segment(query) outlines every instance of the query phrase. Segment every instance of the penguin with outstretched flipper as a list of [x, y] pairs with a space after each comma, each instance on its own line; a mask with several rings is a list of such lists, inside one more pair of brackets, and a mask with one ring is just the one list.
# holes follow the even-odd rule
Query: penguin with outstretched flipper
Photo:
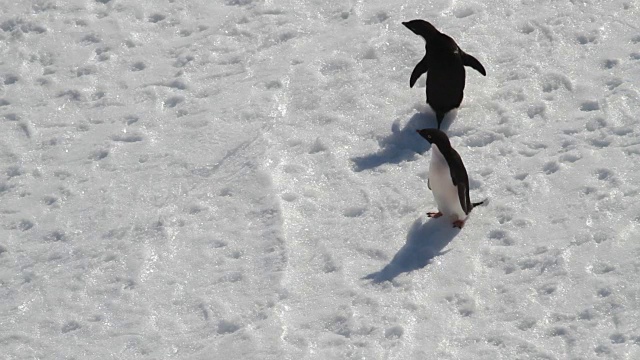
[[423, 20], [411, 20], [402, 24], [426, 41], [426, 54], [423, 58], [415, 67], [410, 78], [410, 87], [413, 87], [418, 78], [423, 74], [427, 72], [426, 90], [427, 102], [436, 114], [438, 130], [446, 113], [453, 109], [458, 108], [462, 101], [466, 74], [464, 66], [470, 66], [486, 77], [486, 72], [483, 66], [477, 59], [461, 50], [453, 39], [437, 30], [432, 24]]

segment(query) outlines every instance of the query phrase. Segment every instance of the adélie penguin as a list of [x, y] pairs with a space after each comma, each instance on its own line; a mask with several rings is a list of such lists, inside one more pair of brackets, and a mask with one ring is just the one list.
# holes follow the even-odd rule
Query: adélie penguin
[[464, 66], [469, 66], [486, 76], [486, 72], [483, 66], [477, 59], [461, 50], [453, 39], [437, 30], [433, 25], [426, 21], [417, 19], [402, 23], [406, 27], [426, 41], [426, 53], [422, 60], [415, 66], [410, 78], [410, 87], [413, 87], [418, 78], [423, 74], [427, 72], [426, 90], [427, 102], [436, 114], [438, 130], [446, 114], [451, 110], [459, 107], [462, 101], [466, 75]]
[[416, 130], [424, 139], [431, 143], [431, 150], [432, 154], [428, 176], [428, 187], [433, 193], [438, 208], [438, 212], [430, 212], [426, 214], [430, 217], [437, 218], [444, 215], [450, 218], [454, 227], [462, 228], [469, 214], [474, 207], [482, 204], [483, 202], [472, 203], [469, 194], [469, 185], [468, 174], [460, 156], [456, 150], [452, 148], [450, 141], [446, 134], [440, 130], [435, 129]]

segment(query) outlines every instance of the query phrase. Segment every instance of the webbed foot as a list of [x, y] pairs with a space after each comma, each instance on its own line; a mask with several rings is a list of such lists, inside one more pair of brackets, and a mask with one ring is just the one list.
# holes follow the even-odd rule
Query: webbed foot
[[465, 221], [463, 220], [457, 220], [453, 222], [453, 227], [456, 228], [462, 229], [465, 223]]

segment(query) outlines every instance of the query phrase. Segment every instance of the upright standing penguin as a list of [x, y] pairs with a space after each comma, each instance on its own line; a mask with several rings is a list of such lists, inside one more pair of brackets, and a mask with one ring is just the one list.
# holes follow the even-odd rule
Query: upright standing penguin
[[446, 113], [455, 108], [459, 107], [462, 102], [466, 76], [464, 66], [470, 66], [486, 77], [486, 72], [483, 66], [477, 59], [461, 50], [452, 38], [440, 32], [429, 22], [422, 20], [412, 20], [402, 23], [414, 33], [423, 37], [426, 42], [426, 54], [423, 58], [415, 67], [410, 78], [410, 87], [412, 87], [421, 75], [427, 72], [426, 92], [427, 102], [436, 113], [438, 130]]
[[468, 215], [474, 207], [484, 202], [472, 203], [469, 194], [469, 182], [467, 172], [461, 158], [455, 149], [453, 149], [446, 134], [440, 130], [435, 129], [416, 130], [422, 137], [432, 144], [431, 149], [432, 155], [428, 177], [428, 187], [433, 193], [438, 208], [438, 212], [430, 212], [426, 214], [430, 217], [437, 218], [444, 215], [452, 219], [454, 227], [462, 228]]

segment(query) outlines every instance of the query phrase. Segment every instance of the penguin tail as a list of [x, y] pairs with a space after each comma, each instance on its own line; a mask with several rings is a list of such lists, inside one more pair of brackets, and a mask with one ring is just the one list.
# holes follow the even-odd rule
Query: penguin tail
[[437, 129], [439, 130], [446, 114], [447, 113], [441, 112], [436, 112], [437, 124]]
[[486, 199], [484, 200], [479, 202], [473, 203], [472, 204], [472, 208], [475, 208], [477, 206], [484, 205], [488, 203], [488, 199]]

